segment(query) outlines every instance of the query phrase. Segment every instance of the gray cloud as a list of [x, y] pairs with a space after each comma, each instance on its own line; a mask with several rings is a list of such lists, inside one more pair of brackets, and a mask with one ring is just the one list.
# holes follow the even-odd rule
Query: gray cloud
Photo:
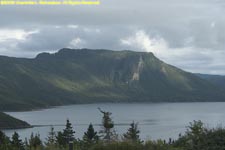
[[[124, 49], [130, 49], [138, 51], [153, 51], [158, 58], [189, 71], [205, 73], [225, 74], [224, 68], [225, 64], [223, 61], [225, 58], [225, 19], [223, 15], [225, 12], [225, 2], [222, 0], [162, 0], [111, 0], [103, 1], [100, 6], [33, 6], [29, 7], [25, 6], [0, 6], [0, 55], [6, 55], [24, 57], [34, 57], [38, 52], [47, 51], [53, 52], [63, 47], [80, 48], [103, 48], [119, 50]], [[4, 36], [6, 30], [11, 32], [11, 36]]]
[[[27, 39], [20, 42], [20, 40], [17, 45], [18, 48], [23, 50], [24, 51], [35, 51], [37, 52], [53, 50], [57, 50], [64, 47], [77, 48], [84, 48], [82, 47], [99, 49], [102, 48], [108, 48], [112, 49], [119, 50], [121, 49], [120, 42], [120, 38], [124, 36], [128, 36], [132, 29], [128, 29], [123, 27], [113, 27], [113, 31], [111, 26], [109, 29], [108, 27], [104, 27], [100, 28], [87, 26], [87, 27], [84, 26], [80, 27], [78, 26], [74, 29], [72, 25], [67, 25], [69, 26], [56, 26], [54, 27], [50, 26], [41, 28], [38, 33], [30, 34], [27, 38]], [[80, 39], [77, 43], [76, 39]]]

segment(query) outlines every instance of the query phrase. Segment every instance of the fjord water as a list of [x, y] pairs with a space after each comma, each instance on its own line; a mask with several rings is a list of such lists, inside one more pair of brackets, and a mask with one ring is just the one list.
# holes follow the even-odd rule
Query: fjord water
[[159, 138], [168, 140], [170, 137], [176, 139], [179, 133], [184, 133], [190, 121], [191, 122], [194, 120], [202, 120], [207, 127], [212, 127], [225, 126], [225, 103], [220, 102], [216, 103], [217, 102], [211, 103], [206, 102], [204, 103], [134, 103], [130, 104], [126, 103], [122, 104], [115, 103], [93, 104], [83, 104], [57, 107], [49, 109], [40, 110], [36, 111], [22, 112], [6, 112], [9, 114], [22, 120], [26, 121], [32, 125], [35, 125], [36, 127], [28, 129], [10, 130], [5, 130], [5, 132], [9, 137], [15, 130], [19, 133], [22, 138], [28, 137], [29, 139], [31, 133], [39, 133], [44, 141], [47, 135], [50, 130], [50, 126], [47, 125], [53, 125], [56, 131], [62, 130], [65, 126], [66, 119], [69, 119], [73, 125], [75, 132], [76, 130], [75, 137], [80, 138], [82, 137], [87, 128], [89, 123], [94, 124], [95, 129], [98, 130], [102, 127], [100, 127], [102, 115], [97, 108], [99, 107], [103, 110], [112, 112], [112, 116], [115, 124], [115, 129], [119, 135], [120, 134], [125, 133], [127, 128], [129, 128], [129, 125], [132, 121], [139, 122], [139, 128], [141, 132], [141, 137], [143, 140], [152, 139], [159, 139]]

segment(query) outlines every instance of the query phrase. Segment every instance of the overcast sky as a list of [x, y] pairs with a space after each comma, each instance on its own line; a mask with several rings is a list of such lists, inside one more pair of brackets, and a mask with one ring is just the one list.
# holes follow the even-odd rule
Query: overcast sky
[[0, 55], [4, 55], [20, 57], [35, 57], [36, 54], [42, 52], [55, 52], [60, 49], [65, 47], [72, 48], [100, 48], [118, 50], [122, 50], [127, 49], [135, 51], [141, 51], [152, 52], [158, 57], [164, 61], [188, 71], [202, 73], [225, 75], [225, 0], [100, 0], [102, 5], [96, 6], [0, 6]]

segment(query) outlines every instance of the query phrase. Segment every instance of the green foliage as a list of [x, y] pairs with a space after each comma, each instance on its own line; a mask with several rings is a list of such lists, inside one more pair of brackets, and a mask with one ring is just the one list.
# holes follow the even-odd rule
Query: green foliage
[[[203, 123], [200, 121], [193, 121], [187, 128], [185, 135], [180, 135], [178, 139], [173, 142], [169, 141], [169, 142], [160, 139], [155, 141], [150, 140], [143, 142], [131, 142], [126, 139], [118, 140], [119, 139], [109, 142], [105, 140], [97, 139], [97, 134], [94, 129], [91, 123], [89, 126], [87, 132], [85, 132], [82, 140], [77, 140], [73, 139], [73, 150], [225, 150], [225, 128], [215, 128], [209, 129], [204, 127]], [[18, 134], [16, 133], [12, 136], [12, 140], [6, 136], [3, 132], [0, 131], [0, 150], [61, 150], [69, 150], [68, 144], [65, 139], [62, 132], [58, 132], [57, 138], [56, 142], [53, 137], [54, 131], [52, 127], [49, 133], [49, 137], [46, 145], [43, 145], [39, 135], [32, 133], [29, 140], [26, 139], [24, 142], [20, 139]], [[131, 125], [130, 130], [125, 134], [127, 138], [132, 139], [131, 133], [139, 133], [137, 129], [134, 122]], [[60, 141], [65, 143], [65, 145], [60, 144]], [[136, 138], [139, 136], [135, 136]], [[51, 146], [49, 145], [54, 144]]]
[[147, 141], [144, 145], [144, 149], [147, 150], [182, 150], [179, 148], [175, 148], [173, 145], [167, 144], [165, 141], [159, 140], [155, 141]]
[[66, 123], [66, 127], [63, 131], [63, 135], [65, 140], [68, 145], [69, 141], [73, 141], [74, 139], [74, 135], [75, 131], [73, 129], [72, 125], [68, 119], [67, 119]]
[[40, 135], [39, 134], [35, 134], [34, 136], [33, 132], [30, 137], [29, 142], [30, 150], [37, 150], [41, 149], [43, 145], [42, 144], [42, 140], [41, 142]]
[[113, 142], [105, 144], [106, 143], [100, 143], [92, 147], [91, 150], [144, 150], [144, 146], [140, 144], [135, 144], [128, 142], [121, 142], [117, 141], [119, 142]]
[[69, 120], [68, 118], [66, 122], [66, 127], [63, 131], [62, 133], [61, 131], [59, 132], [58, 133], [56, 137], [56, 140], [59, 145], [60, 146], [65, 147], [70, 143], [68, 142], [73, 141], [75, 140], [74, 135], [75, 131], [73, 129], [72, 125]]
[[90, 124], [87, 130], [84, 134], [82, 143], [84, 148], [84, 149], [88, 149], [89, 148], [98, 142], [99, 138], [99, 135], [98, 137], [96, 130], [95, 132], [94, 128], [92, 124]]
[[0, 57], [0, 110], [26, 110], [66, 104], [102, 102], [146, 102], [177, 101], [181, 102], [188, 101], [224, 101], [225, 96], [224, 91], [204, 80], [190, 73], [185, 72], [179, 69], [169, 65], [159, 60], [151, 53], [126, 51], [92, 50], [85, 49], [79, 50], [63, 49], [54, 54], [39, 54], [36, 58], [32, 59]]
[[135, 123], [134, 121], [130, 124], [130, 128], [128, 129], [127, 134], [126, 132], [123, 136], [126, 141], [129, 141], [135, 143], [141, 143], [141, 139], [139, 137], [140, 130], [138, 130], [138, 123]]
[[14, 132], [13, 136], [12, 134], [12, 139], [11, 143], [13, 150], [25, 150], [24, 144], [20, 138], [18, 133], [16, 132]]
[[179, 137], [179, 139], [175, 141], [174, 145], [175, 147], [179, 147], [185, 150], [224, 150], [225, 148], [225, 129], [223, 128], [209, 129], [204, 127], [202, 122], [200, 121], [194, 121], [192, 124], [191, 122], [187, 129], [187, 131], [184, 136]]
[[50, 131], [46, 140], [48, 141], [45, 143], [45, 144], [48, 149], [49, 150], [54, 150], [56, 146], [56, 134], [54, 130], [54, 128], [52, 125]]
[[58, 146], [63, 147], [67, 146], [66, 145], [66, 141], [62, 132], [60, 130], [57, 134], [56, 138], [56, 142]]
[[207, 143], [204, 143], [205, 141], [206, 130], [207, 131], [203, 126], [203, 123], [200, 121], [193, 121], [193, 123], [190, 123], [190, 124], [187, 128], [186, 134], [185, 135], [180, 137], [175, 143], [175, 145], [184, 147], [185, 149], [196, 150], [202, 149], [205, 145]]
[[217, 128], [215, 129], [207, 129], [206, 134], [204, 138], [204, 143], [206, 146], [204, 147], [208, 147], [208, 150], [224, 150], [225, 148], [225, 129], [223, 128]]
[[11, 149], [11, 145], [9, 137], [7, 137], [0, 129], [0, 150], [10, 150]]

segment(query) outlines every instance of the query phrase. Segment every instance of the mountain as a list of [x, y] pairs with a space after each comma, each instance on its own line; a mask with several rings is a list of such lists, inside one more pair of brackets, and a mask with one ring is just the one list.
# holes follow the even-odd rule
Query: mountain
[[225, 76], [221, 75], [216, 75], [202, 74], [195, 74], [201, 78], [206, 80], [219, 87], [225, 90]]
[[0, 112], [0, 129], [16, 129], [23, 128], [27, 128], [32, 127], [27, 123], [28, 122], [22, 121], [11, 116], [4, 113]]
[[79, 49], [62, 49], [53, 54], [45, 53], [41, 53], [34, 59], [6, 57], [1, 55], [0, 59], [0, 110], [27, 110], [52, 106], [59, 105], [82, 103], [111, 102], [176, 102], [199, 101], [225, 101], [225, 97], [224, 90], [205, 80], [200, 78], [193, 74], [182, 70], [162, 62], [151, 53], [144, 52], [122, 51], [101, 50]]

